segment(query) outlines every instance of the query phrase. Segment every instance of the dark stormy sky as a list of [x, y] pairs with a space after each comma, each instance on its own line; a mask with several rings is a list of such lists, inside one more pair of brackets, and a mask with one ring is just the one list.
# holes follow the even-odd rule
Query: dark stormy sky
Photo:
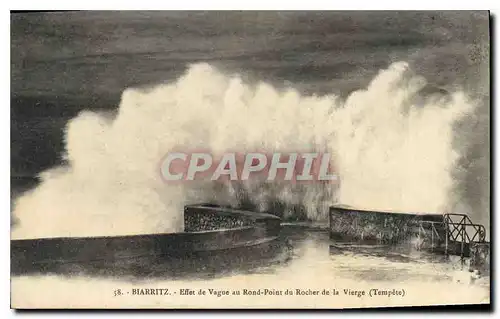
[[118, 94], [126, 87], [171, 80], [185, 69], [187, 62], [208, 61], [233, 71], [243, 71], [264, 80], [280, 83], [292, 82], [297, 87], [312, 91], [324, 92], [351, 90], [368, 81], [378, 69], [386, 67], [390, 61], [399, 60], [415, 62], [416, 68], [437, 84], [463, 84], [470, 75], [470, 66], [477, 64], [483, 53], [480, 48], [488, 38], [488, 16], [486, 12], [327, 12], [289, 12], [285, 13], [269, 12], [66, 12], [50, 13], [13, 14], [11, 19], [12, 47], [12, 95], [85, 97]]

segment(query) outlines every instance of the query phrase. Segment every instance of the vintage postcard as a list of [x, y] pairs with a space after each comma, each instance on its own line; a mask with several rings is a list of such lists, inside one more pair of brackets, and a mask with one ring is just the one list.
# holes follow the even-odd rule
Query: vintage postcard
[[67, 12], [11, 12], [11, 307], [17, 309], [64, 308], [148, 309], [332, 309], [454, 305], [480, 305], [478, 309], [490, 308], [490, 13], [483, 11], [84, 11]]

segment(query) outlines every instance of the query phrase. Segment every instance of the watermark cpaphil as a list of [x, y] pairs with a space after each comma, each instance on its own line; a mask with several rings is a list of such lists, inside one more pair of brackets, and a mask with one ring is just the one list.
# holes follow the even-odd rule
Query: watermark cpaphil
[[308, 182], [333, 182], [337, 180], [337, 176], [334, 172], [330, 154], [317, 152], [278, 152], [274, 153], [254, 152], [245, 153], [239, 152], [226, 152], [218, 155], [205, 151], [195, 151], [189, 152], [173, 151], [166, 154], [160, 165], [160, 172], [164, 182], [193, 181], [200, 180], [223, 181], [243, 181], [255, 178], [262, 180], [273, 181]]

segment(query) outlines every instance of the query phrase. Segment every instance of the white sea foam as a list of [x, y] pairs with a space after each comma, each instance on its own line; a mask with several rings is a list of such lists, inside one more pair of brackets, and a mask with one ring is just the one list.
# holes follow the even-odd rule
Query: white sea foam
[[[462, 92], [453, 92], [445, 98], [416, 98], [420, 89], [425, 86], [425, 79], [415, 76], [406, 63], [401, 62], [381, 71], [366, 88], [354, 92], [345, 100], [335, 96], [304, 96], [294, 89], [278, 90], [267, 83], [247, 84], [238, 76], [229, 76], [206, 64], [194, 64], [175, 83], [160, 85], [146, 90], [128, 89], [123, 93], [117, 117], [113, 119], [91, 112], [83, 112], [69, 122], [66, 131], [66, 149], [69, 166], [42, 173], [42, 182], [37, 188], [21, 197], [15, 203], [14, 213], [20, 222], [13, 230], [12, 238], [112, 235], [183, 231], [183, 205], [201, 201], [212, 201], [239, 206], [244, 198], [259, 210], [272, 210], [273, 203], [283, 203], [285, 217], [298, 213], [289, 207], [301, 206], [304, 215], [313, 220], [325, 220], [328, 206], [337, 202], [364, 208], [405, 211], [439, 212], [449, 209], [449, 195], [453, 182], [450, 173], [459, 155], [452, 149], [453, 123], [472, 110], [473, 106]], [[208, 149], [215, 154], [231, 151], [288, 151], [301, 152], [314, 151], [331, 153], [340, 181], [340, 188], [335, 184], [290, 185], [284, 182], [270, 184], [255, 179], [239, 184], [224, 184], [211, 182], [167, 184], [162, 181], [160, 167], [163, 156], [173, 150], [189, 150]]]

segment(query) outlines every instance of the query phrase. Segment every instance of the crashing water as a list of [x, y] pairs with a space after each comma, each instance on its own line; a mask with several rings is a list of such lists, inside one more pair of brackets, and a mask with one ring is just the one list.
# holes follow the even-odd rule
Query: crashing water
[[[240, 207], [251, 205], [253, 209], [278, 213], [289, 219], [326, 220], [328, 207], [336, 202], [362, 208], [403, 211], [442, 212], [450, 209], [450, 195], [453, 185], [452, 172], [459, 155], [452, 147], [454, 123], [474, 110], [475, 105], [460, 91], [444, 95], [434, 94], [423, 96], [427, 81], [413, 72], [406, 62], [398, 62], [379, 72], [366, 88], [351, 93], [345, 100], [336, 95], [304, 96], [292, 88], [279, 90], [264, 82], [254, 84], [244, 83], [240, 76], [224, 74], [208, 64], [194, 64], [174, 83], [155, 86], [147, 89], [128, 89], [124, 92], [116, 118], [86, 110], [68, 123], [65, 136], [67, 165], [43, 172], [39, 186], [16, 200], [14, 214], [20, 222], [12, 231], [12, 238], [119, 235], [183, 231], [183, 205], [210, 201]], [[159, 169], [163, 156], [173, 150], [209, 149], [214, 155], [229, 151], [245, 152], [259, 149], [268, 153], [278, 151], [304, 152], [311, 151], [330, 152], [341, 184], [318, 184], [292, 185], [286, 182], [270, 183], [253, 180], [238, 183], [194, 182], [183, 184], [167, 184], [162, 180]]]

